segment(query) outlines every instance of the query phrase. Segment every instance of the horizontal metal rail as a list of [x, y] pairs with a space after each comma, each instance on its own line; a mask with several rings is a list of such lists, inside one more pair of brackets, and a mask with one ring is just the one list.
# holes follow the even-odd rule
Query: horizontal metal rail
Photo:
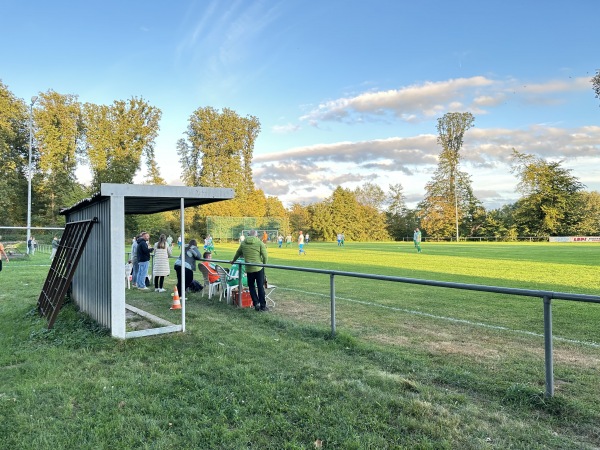
[[[336, 329], [335, 316], [335, 276], [349, 277], [420, 285], [445, 288], [477, 291], [519, 296], [535, 297], [543, 299], [544, 323], [545, 363], [546, 389], [546, 397], [552, 397], [554, 393], [553, 361], [552, 325], [551, 299], [582, 302], [596, 303], [600, 304], [600, 296], [540, 290], [531, 290], [527, 289], [449, 282], [402, 277], [352, 272], [291, 266], [251, 263], [237, 261], [233, 264], [256, 266], [273, 269], [306, 272], [326, 275], [330, 276], [331, 326], [332, 336], [335, 336]], [[230, 261], [212, 259], [211, 262], [230, 263]]]

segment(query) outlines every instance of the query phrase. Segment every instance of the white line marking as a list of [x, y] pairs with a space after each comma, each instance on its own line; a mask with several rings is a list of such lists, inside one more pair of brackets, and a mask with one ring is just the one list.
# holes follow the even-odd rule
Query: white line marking
[[[436, 315], [420, 311], [412, 310], [390, 306], [348, 298], [336, 296], [335, 300], [343, 300], [368, 306], [374, 306], [400, 312], [453, 322], [479, 327], [510, 332], [544, 338], [544, 334], [535, 333], [530, 331], [513, 329], [507, 327], [487, 324], [479, 322], [473, 322], [468, 320]], [[600, 348], [600, 344], [594, 342], [582, 341], [552, 335], [553, 340], [554, 340], [596, 348]], [[281, 287], [279, 289], [326, 297], [329, 298], [331, 295]]]

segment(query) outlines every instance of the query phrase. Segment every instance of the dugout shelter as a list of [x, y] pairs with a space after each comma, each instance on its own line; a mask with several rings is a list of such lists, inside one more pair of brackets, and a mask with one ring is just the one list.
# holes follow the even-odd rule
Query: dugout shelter
[[184, 222], [186, 208], [231, 199], [235, 196], [233, 189], [223, 188], [101, 183], [100, 192], [60, 212], [66, 216], [67, 227], [70, 223], [93, 222], [86, 244], [82, 246], [76, 268], [73, 274], [71, 285], [71, 297], [81, 310], [103, 326], [109, 328], [112, 336], [123, 339], [134, 337], [181, 331], [185, 331], [185, 292], [181, 292], [181, 324], [163, 323], [160, 327], [143, 330], [126, 331], [126, 309], [130, 309], [126, 303], [126, 280], [124, 276], [125, 246], [130, 240], [125, 237], [125, 214], [150, 214], [180, 209], [182, 242], [186, 242]]

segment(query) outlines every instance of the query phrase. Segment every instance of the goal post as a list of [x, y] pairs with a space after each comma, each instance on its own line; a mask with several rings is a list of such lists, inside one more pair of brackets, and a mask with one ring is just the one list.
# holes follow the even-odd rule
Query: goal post
[[39, 250], [42, 253], [50, 253], [52, 241], [54, 236], [60, 237], [65, 227], [29, 227], [30, 232], [30, 236], [27, 236], [27, 227], [13, 226], [0, 226], [0, 240], [10, 254], [29, 254], [30, 250], [34, 253]]
[[213, 240], [222, 241], [238, 241], [242, 233], [247, 237], [249, 230], [256, 230], [262, 240], [263, 231], [266, 231], [270, 240], [275, 242], [278, 233], [284, 234], [289, 228], [289, 222], [287, 218], [271, 217], [238, 217], [216, 216], [207, 216], [206, 220], [207, 226], [207, 233], [213, 237]]
[[[281, 230], [277, 229], [257, 229], [257, 237], [263, 241], [264, 233], [268, 234], [267, 235], [267, 242], [277, 242], [277, 235], [282, 234]], [[247, 229], [249, 230], [242, 230], [244, 237], [248, 236], [251, 230]]]

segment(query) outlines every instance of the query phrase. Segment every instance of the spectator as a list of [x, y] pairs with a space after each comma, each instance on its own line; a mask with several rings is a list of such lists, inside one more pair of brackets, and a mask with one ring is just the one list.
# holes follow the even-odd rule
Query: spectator
[[129, 259], [133, 260], [134, 255], [135, 257], [135, 252], [136, 252], [135, 248], [137, 248], [137, 239], [139, 236], [139, 235], [133, 237], [131, 243], [130, 255]]
[[59, 242], [58, 236], [54, 236], [53, 240], [52, 241], [52, 248], [50, 258], [51, 262], [53, 260], [56, 254], [57, 250], [59, 246]]
[[[207, 261], [203, 261], [202, 264], [207, 268], [209, 277], [209, 282], [212, 283], [219, 281], [220, 277], [218, 273], [216, 271], [213, 265]], [[203, 258], [208, 260], [212, 259], [212, 255], [211, 252], [206, 252], [203, 254]]]
[[171, 254], [171, 249], [164, 234], [161, 234], [157, 243], [155, 243], [154, 250], [154, 260], [152, 273], [154, 280], [154, 287], [155, 292], [164, 292], [167, 291], [163, 288], [165, 276], [170, 275], [170, 269], [169, 258]]
[[[244, 257], [245, 262], [252, 263], [266, 264], [268, 259], [267, 248], [265, 244], [258, 239], [256, 230], [251, 230], [248, 237], [241, 243], [234, 256], [231, 262], [232, 265], [240, 256]], [[246, 270], [250, 294], [256, 311], [269, 311], [266, 305], [264, 285], [265, 276], [263, 267], [247, 265]]]
[[[0, 242], [0, 272], [2, 269], [2, 256], [3, 254], [7, 262], [9, 262], [9, 259], [7, 254], [5, 251], [4, 245]], [[1, 239], [1, 235], [0, 237]]]
[[138, 240], [146, 231], [142, 231], [139, 235], [134, 237], [133, 240], [131, 250], [132, 270], [132, 284], [135, 288], [137, 285], [137, 277], [139, 270], [137, 251], [138, 244]]
[[[196, 269], [196, 260], [201, 260], [202, 258], [199, 250], [197, 246], [197, 241], [193, 239], [185, 246], [183, 254], [185, 254], [184, 262], [183, 264], [185, 272], [185, 290], [189, 287], [194, 278], [194, 272]], [[182, 256], [181, 254], [176, 261], [174, 267], [177, 277], [177, 286], [178, 292], [182, 292], [181, 278]]]
[[154, 248], [148, 247], [148, 242], [150, 237], [149, 233], [144, 232], [137, 242], [138, 272], [137, 281], [137, 285], [138, 289], [142, 290], [146, 290], [150, 289], [146, 285], [146, 278], [148, 274], [148, 270], [150, 258], [150, 255]]

